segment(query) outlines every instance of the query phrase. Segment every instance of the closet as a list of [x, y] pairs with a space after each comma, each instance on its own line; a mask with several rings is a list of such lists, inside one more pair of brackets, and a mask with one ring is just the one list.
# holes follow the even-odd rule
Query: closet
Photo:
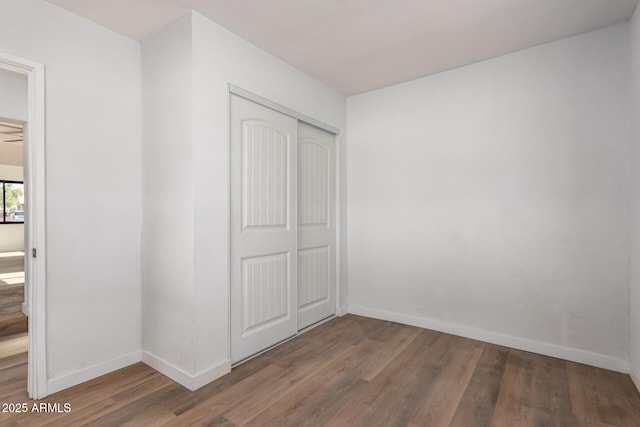
[[335, 194], [335, 135], [326, 131], [232, 93], [230, 102], [231, 210], [231, 363], [237, 363], [296, 334], [302, 329], [335, 314], [336, 301], [335, 270], [336, 211]]

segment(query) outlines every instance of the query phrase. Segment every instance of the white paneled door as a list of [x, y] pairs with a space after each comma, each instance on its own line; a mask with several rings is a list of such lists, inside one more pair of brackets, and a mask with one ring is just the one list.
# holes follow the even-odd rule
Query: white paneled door
[[334, 135], [300, 121], [298, 127], [298, 281], [298, 330], [335, 314], [335, 240], [336, 236], [335, 217], [335, 139]]
[[231, 94], [231, 321], [231, 359], [234, 364], [295, 334], [298, 330], [297, 273], [297, 120], [237, 96]]

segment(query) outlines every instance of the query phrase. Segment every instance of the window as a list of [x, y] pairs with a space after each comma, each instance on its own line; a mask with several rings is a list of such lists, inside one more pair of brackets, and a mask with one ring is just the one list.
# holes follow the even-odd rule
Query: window
[[24, 186], [23, 182], [11, 181], [6, 181], [0, 180], [0, 190], [1, 194], [0, 203], [0, 223], [4, 224], [17, 223], [24, 223]]

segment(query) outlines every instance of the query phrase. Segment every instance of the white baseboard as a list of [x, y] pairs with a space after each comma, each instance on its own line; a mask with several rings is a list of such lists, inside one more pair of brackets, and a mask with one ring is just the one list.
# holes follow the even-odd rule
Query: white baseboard
[[348, 313], [415, 326], [490, 343], [526, 351], [562, 359], [597, 367], [629, 374], [630, 368], [628, 361], [614, 357], [592, 352], [524, 338], [488, 331], [437, 320], [376, 309], [369, 308], [353, 305], [348, 305]]
[[640, 393], [640, 376], [638, 373], [637, 369], [631, 363], [630, 367], [629, 372], [630, 370], [629, 374], [634, 384]]
[[347, 314], [348, 314], [348, 306], [338, 306], [336, 309], [336, 315], [337, 317], [341, 317]]
[[21, 310], [24, 315], [28, 317], [29, 316], [28, 309], [28, 304], [27, 306], [26, 302], [23, 302], [21, 306]]
[[48, 379], [47, 384], [47, 390], [48, 396], [52, 394], [98, 377], [133, 364], [141, 361], [141, 351], [134, 351], [112, 359], [78, 370]]
[[193, 378], [190, 390], [194, 391], [215, 380], [231, 372], [231, 363], [230, 359], [218, 364], [196, 374]]
[[222, 376], [225, 375], [231, 371], [231, 364], [230, 360], [225, 361], [217, 365], [211, 367], [195, 375], [190, 374], [153, 354], [146, 351], [142, 351], [142, 362], [188, 389], [194, 391]]

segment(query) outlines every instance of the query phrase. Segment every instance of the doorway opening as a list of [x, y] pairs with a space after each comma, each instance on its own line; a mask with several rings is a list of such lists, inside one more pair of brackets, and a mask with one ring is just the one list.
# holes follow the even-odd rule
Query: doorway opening
[[[24, 160], [23, 151], [24, 137], [23, 124], [0, 118], [0, 360], [16, 369], [27, 362], [28, 326], [25, 298], [25, 234], [24, 223], [25, 213]], [[0, 77], [0, 84], [11, 83], [8, 76]], [[26, 107], [26, 78], [24, 84], [24, 94]], [[21, 79], [14, 80], [18, 85], [22, 84]]]
[[[27, 367], [26, 391], [29, 398], [40, 399], [47, 396], [45, 316], [46, 254], [45, 209], [45, 87], [44, 66], [0, 51], [0, 80], [3, 96], [0, 100], [0, 205], [0, 231], [6, 235], [0, 241], [5, 247], [0, 249], [0, 358], [5, 355], [24, 368], [25, 358]], [[25, 345], [29, 349], [25, 357]]]

